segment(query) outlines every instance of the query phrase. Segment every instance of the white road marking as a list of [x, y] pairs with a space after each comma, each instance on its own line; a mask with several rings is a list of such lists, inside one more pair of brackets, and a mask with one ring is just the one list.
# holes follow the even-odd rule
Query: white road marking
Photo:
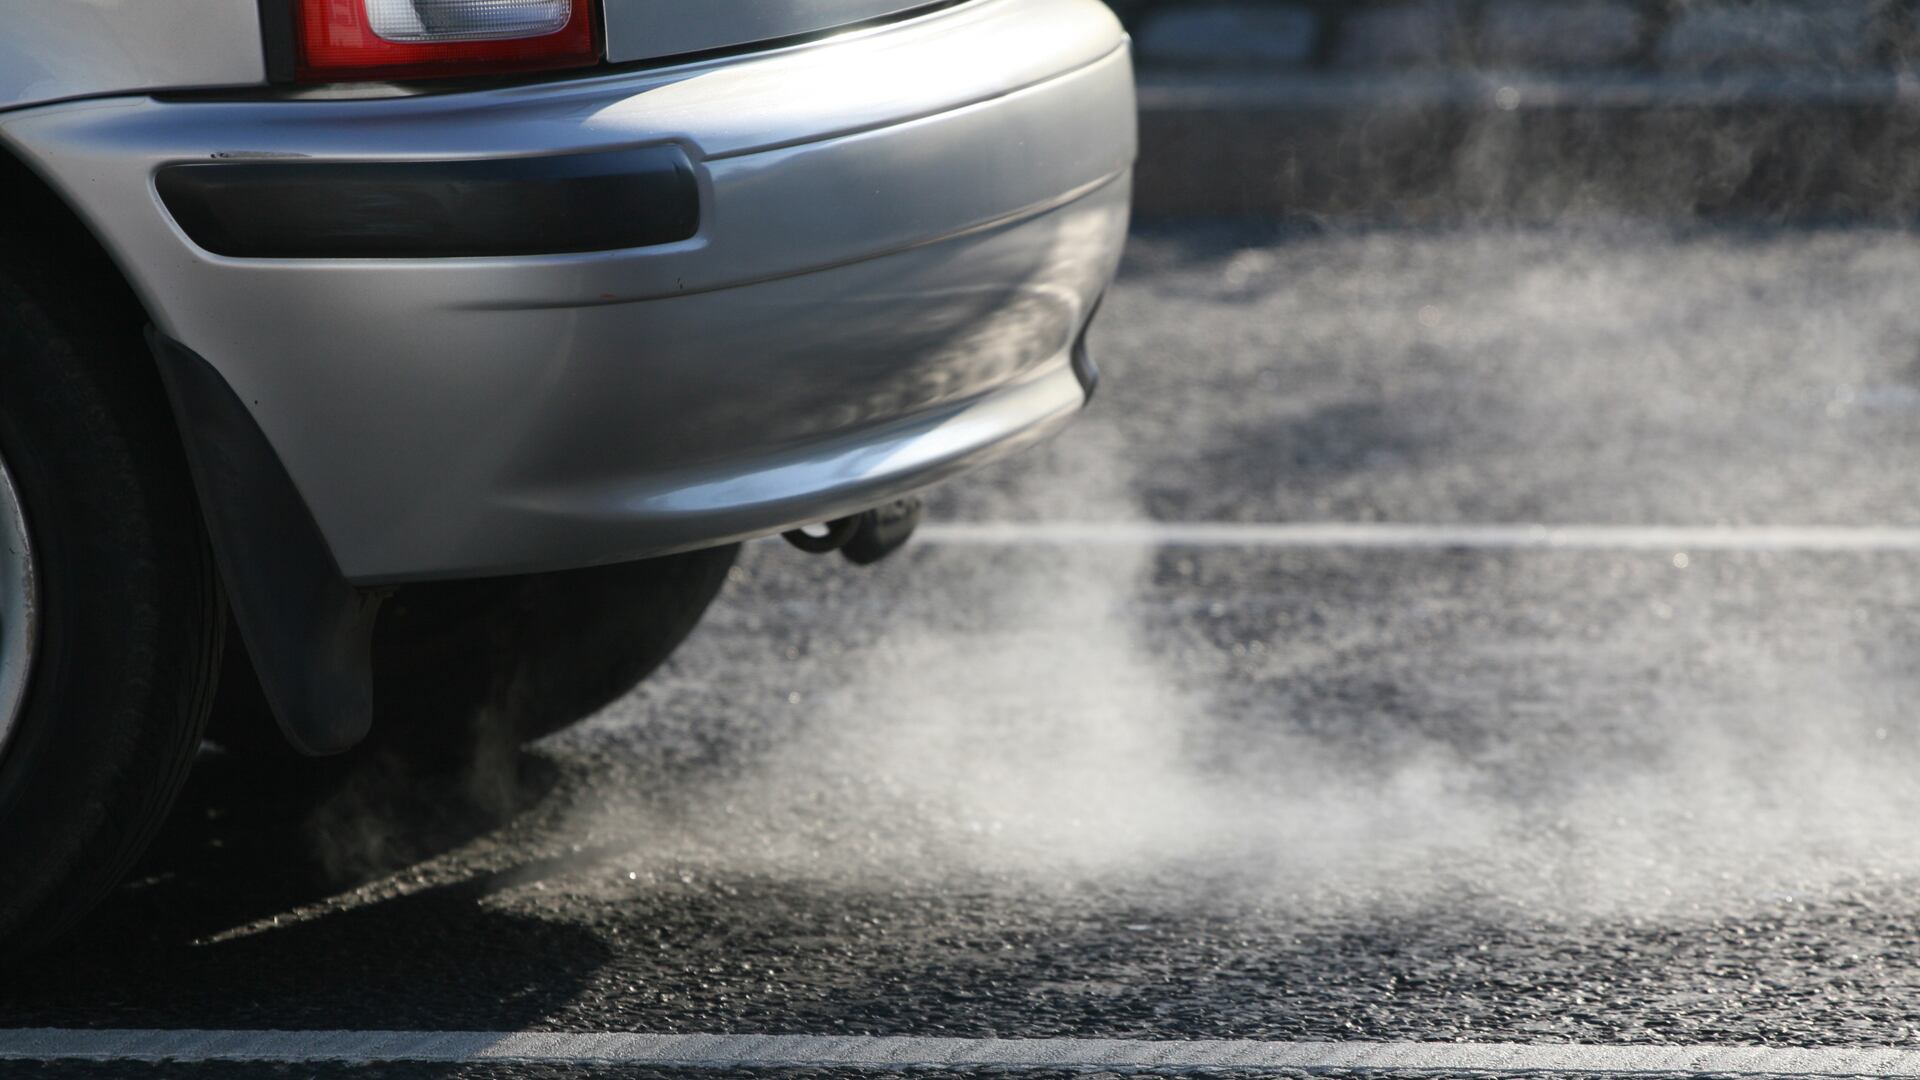
[[1823, 526], [1669, 526], [1304, 523], [1039, 522], [932, 523], [916, 532], [915, 542], [955, 545], [1159, 546], [1178, 547], [1417, 549], [1700, 551], [1778, 552], [1920, 552], [1920, 528]]
[[1008, 1068], [1173, 1072], [1221, 1068], [1349, 1073], [1475, 1073], [1497, 1075], [1564, 1073], [1603, 1076], [1692, 1075], [1723, 1077], [1920, 1077], [1920, 1050], [1833, 1047], [1806, 1049], [1698, 1045], [1620, 1046], [1480, 1043], [1184, 1041], [1072, 1039], [991, 1039], [777, 1035], [677, 1035], [625, 1033], [0, 1029], [0, 1061], [373, 1063], [378, 1062], [460, 1063], [505, 1062], [551, 1065], [655, 1066], [692, 1069], [833, 1068], [872, 1070]]

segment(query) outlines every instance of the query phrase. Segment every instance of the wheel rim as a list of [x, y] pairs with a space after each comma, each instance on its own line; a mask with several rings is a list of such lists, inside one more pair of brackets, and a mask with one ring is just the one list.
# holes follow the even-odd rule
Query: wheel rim
[[22, 504], [4, 460], [0, 458], [0, 751], [4, 749], [18, 718], [24, 699], [33, 658], [36, 635], [36, 583], [33, 554]]

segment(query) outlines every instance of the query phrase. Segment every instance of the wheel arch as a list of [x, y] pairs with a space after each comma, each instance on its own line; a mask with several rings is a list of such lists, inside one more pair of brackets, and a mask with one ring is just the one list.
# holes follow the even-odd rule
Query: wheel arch
[[[0, 260], [30, 268], [47, 304], [110, 322], [112, 334], [130, 343], [124, 355], [144, 359], [150, 367], [138, 381], [184, 447], [195, 474], [195, 506], [214, 541], [230, 614], [240, 625], [249, 647], [228, 650], [228, 663], [246, 660], [260, 675], [257, 650], [266, 646], [276, 657], [265, 683], [279, 687], [320, 670], [347, 667], [348, 694], [363, 694], [367, 679], [364, 641], [328, 644], [336, 651], [347, 648], [347, 660], [317, 661], [303, 636], [313, 625], [306, 612], [288, 612], [284, 593], [299, 595], [338, 581], [337, 570], [278, 461], [248, 417], [221, 380], [199, 357], [154, 333], [152, 315], [103, 242], [65, 199], [4, 140], [0, 142]], [[296, 703], [312, 686], [303, 684], [274, 696], [274, 711], [289, 742], [307, 753], [329, 753], [347, 748], [365, 734], [367, 710], [363, 701], [321, 715]], [[293, 518], [292, 537], [308, 544], [294, 563], [297, 585], [272, 566], [264, 577], [255, 562], [236, 566], [231, 554], [236, 545], [256, 552], [269, 542], [288, 544], [290, 533], [265, 527], [282, 524], [248, 511], [257, 501], [274, 505]], [[245, 448], [242, 464], [253, 471], [256, 487], [219, 499], [223, 486], [207, 482], [208, 438], [188, 439], [185, 415], [196, 429], [218, 429], [229, 440], [214, 451], [233, 461], [235, 445]], [[340, 583], [333, 590], [350, 605], [350, 618], [370, 623], [372, 610]], [[359, 625], [351, 636], [363, 638], [371, 628]], [[262, 634], [284, 640], [262, 643]]]
[[[0, 260], [33, 266], [37, 279], [49, 287], [48, 298], [63, 305], [85, 304], [99, 316], [112, 319], [116, 327], [129, 331], [136, 340], [153, 319], [128, 278], [93, 231], [51, 183], [34, 170], [12, 146], [0, 138]], [[156, 381], [153, 389], [165, 399]]]

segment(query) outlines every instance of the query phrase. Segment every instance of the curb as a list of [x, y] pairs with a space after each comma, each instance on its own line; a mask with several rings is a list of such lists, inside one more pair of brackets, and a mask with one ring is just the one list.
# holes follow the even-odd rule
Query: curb
[[1141, 158], [1136, 177], [1136, 212], [1143, 217], [1231, 216], [1256, 217], [1324, 216], [1419, 221], [1463, 219], [1542, 221], [1582, 215], [1908, 218], [1920, 213], [1920, 80], [1890, 73], [1724, 76], [1669, 75], [1505, 76], [1490, 73], [1257, 75], [1144, 73], [1140, 77]]

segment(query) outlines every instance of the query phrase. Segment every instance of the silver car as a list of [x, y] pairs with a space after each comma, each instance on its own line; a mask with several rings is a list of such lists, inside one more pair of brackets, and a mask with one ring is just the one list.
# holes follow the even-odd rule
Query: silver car
[[509, 738], [547, 732], [627, 690], [680, 643], [718, 589], [741, 539], [784, 532], [803, 546], [875, 561], [912, 531], [915, 490], [1055, 432], [1083, 408], [1096, 375], [1081, 343], [1124, 244], [1136, 140], [1126, 35], [1099, 0], [0, 0], [0, 947], [29, 948], [68, 927], [142, 852], [207, 732], [235, 753], [336, 754], [369, 740], [443, 749], [482, 737], [472, 720], [513, 699]]

